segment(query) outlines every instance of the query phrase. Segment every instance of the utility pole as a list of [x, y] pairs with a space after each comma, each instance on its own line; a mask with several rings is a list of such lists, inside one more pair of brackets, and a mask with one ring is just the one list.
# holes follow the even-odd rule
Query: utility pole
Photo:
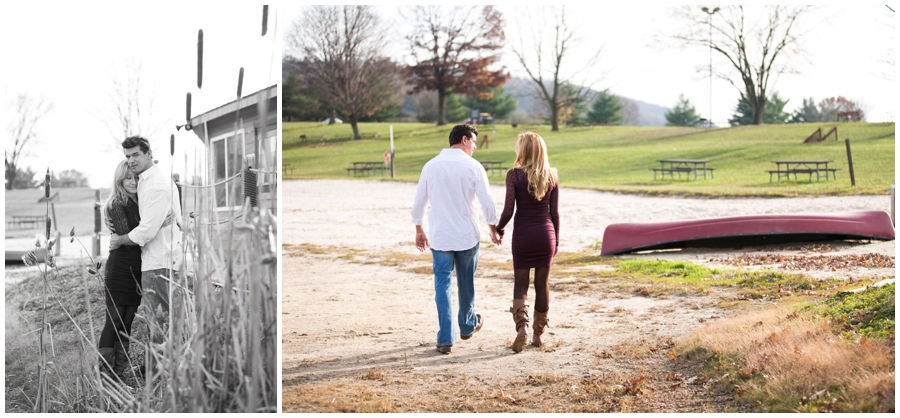
[[712, 60], [712, 54], [713, 50], [712, 45], [712, 32], [711, 19], [713, 14], [720, 10], [720, 7], [715, 7], [712, 11], [708, 7], [704, 7], [700, 10], [708, 14], [709, 34], [709, 62], [710, 84], [709, 94], [710, 96], [709, 104], [708, 127], [712, 128], [712, 87], [713, 83]]

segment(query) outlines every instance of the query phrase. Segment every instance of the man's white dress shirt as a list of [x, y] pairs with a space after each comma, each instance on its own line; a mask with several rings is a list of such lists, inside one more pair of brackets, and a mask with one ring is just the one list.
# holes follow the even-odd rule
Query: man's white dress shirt
[[[181, 221], [181, 207], [178, 203], [178, 190], [171, 178], [163, 174], [156, 163], [139, 175], [138, 192], [139, 211], [141, 219], [139, 225], [128, 234], [129, 238], [142, 247], [142, 271], [171, 268], [176, 261], [180, 263], [180, 240], [181, 234], [174, 221], [170, 226], [161, 227], [170, 210], [175, 214], [175, 219]], [[175, 255], [169, 256], [170, 246], [173, 241], [173, 225], [175, 232]]]
[[423, 220], [427, 206], [431, 202], [431, 209], [429, 213], [429, 244], [432, 249], [440, 251], [463, 251], [474, 247], [480, 240], [481, 235], [475, 205], [476, 197], [481, 204], [485, 222], [490, 225], [495, 225], [499, 222], [490, 192], [486, 171], [480, 163], [461, 150], [451, 148], [442, 150], [440, 154], [426, 163], [421, 172], [416, 194], [411, 212], [414, 225], [423, 225]]

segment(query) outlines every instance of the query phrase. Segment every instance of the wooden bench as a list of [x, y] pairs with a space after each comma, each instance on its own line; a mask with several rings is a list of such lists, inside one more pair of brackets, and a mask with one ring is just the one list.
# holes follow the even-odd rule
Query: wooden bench
[[504, 174], [504, 169], [502, 166], [502, 161], [479, 161], [485, 169], [486, 172], [490, 172], [490, 176], [497, 174]]
[[346, 169], [348, 177], [352, 172], [355, 177], [360, 175], [365, 176], [374, 176], [375, 174], [380, 172], [383, 177], [386, 170], [385, 162], [377, 161], [369, 161], [367, 162], [353, 162], [353, 167], [347, 168]]
[[813, 169], [791, 169], [787, 170], [767, 170], [770, 176], [770, 182], [772, 182], [772, 175], [775, 174], [777, 175], [777, 179], [780, 180], [782, 176], [790, 180], [790, 175], [793, 174], [796, 181], [797, 179], [797, 174], [808, 174], [809, 178], [809, 182], [811, 182], [811, 175], [814, 173], [819, 173], [819, 170]]
[[658, 171], [660, 174], [660, 178], [664, 179], [667, 173], [674, 181], [674, 174], [678, 173], [680, 179], [680, 173], [686, 173], [689, 181], [690, 173], [695, 173], [695, 179], [696, 177], [696, 172], [693, 168], [689, 167], [675, 167], [673, 168], [651, 168], [654, 172], [654, 180], [656, 180], [656, 176]]
[[710, 160], [702, 159], [683, 159], [677, 158], [675, 159], [665, 159], [657, 160], [660, 164], [660, 168], [652, 168], [654, 175], [654, 180], [656, 180], [658, 172], [663, 180], [667, 174], [673, 179], [676, 172], [680, 178], [681, 173], [685, 173], [689, 182], [692, 172], [696, 181], [701, 175], [706, 179], [707, 170], [713, 177], [715, 168], [705, 166]]
[[26, 228], [30, 229], [37, 228], [44, 224], [46, 221], [46, 215], [29, 216], [31, 215], [13, 215], [11, 220], [7, 221], [7, 226], [9, 229]]
[[827, 181], [829, 172], [836, 174], [837, 168], [829, 168], [828, 164], [832, 162], [831, 160], [781, 160], [772, 162], [776, 164], [776, 170], [767, 170], [770, 176], [770, 182], [772, 182], [772, 177], [774, 173], [779, 181], [783, 177], [790, 181], [790, 175], [793, 174], [796, 181], [799, 174], [808, 174], [808, 182], [811, 182], [812, 174], [816, 174], [818, 182], [824, 176]]
[[289, 172], [288, 171], [292, 174], [293, 167], [289, 164], [283, 164], [282, 169], [282, 174], [284, 177], [285, 172]]

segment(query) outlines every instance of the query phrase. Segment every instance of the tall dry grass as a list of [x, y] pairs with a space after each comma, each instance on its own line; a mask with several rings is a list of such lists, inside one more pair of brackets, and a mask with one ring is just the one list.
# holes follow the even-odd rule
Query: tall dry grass
[[[36, 394], [25, 394], [36, 412], [275, 412], [277, 407], [277, 273], [276, 242], [277, 220], [270, 210], [245, 206], [224, 223], [216, 219], [213, 190], [206, 188], [194, 194], [196, 212], [183, 220], [185, 265], [170, 283], [171, 293], [169, 338], [154, 350], [134, 332], [131, 347], [131, 367], [125, 382], [101, 372], [97, 364], [99, 331], [93, 313], [106, 310], [104, 304], [90, 303], [99, 296], [88, 294], [92, 280], [104, 281], [93, 259], [81, 267], [84, 298], [73, 302], [72, 295], [58, 294], [47, 280], [60, 279], [60, 272], [51, 259], [38, 267], [42, 274], [41, 323], [47, 324], [48, 304], [64, 314], [72, 331], [65, 342], [55, 341], [48, 325], [34, 330], [40, 365]], [[140, 356], [142, 352], [156, 357], [158, 374], [152, 376], [139, 375]], [[134, 324], [155, 324], [155, 314], [141, 306]], [[7, 336], [22, 331], [22, 326], [6, 321]], [[34, 361], [23, 355], [22, 362]], [[82, 289], [66, 289], [77, 294]], [[68, 269], [65, 274], [71, 276], [74, 272]]]
[[849, 411], [864, 412], [886, 412], [894, 410], [894, 354], [891, 342], [861, 338], [848, 341], [830, 322], [806, 313], [798, 313], [795, 307], [783, 305], [778, 307], [747, 312], [739, 317], [713, 322], [690, 338], [678, 344], [676, 351], [707, 360], [715, 368], [713, 372], [737, 394], [762, 410], [774, 412]]

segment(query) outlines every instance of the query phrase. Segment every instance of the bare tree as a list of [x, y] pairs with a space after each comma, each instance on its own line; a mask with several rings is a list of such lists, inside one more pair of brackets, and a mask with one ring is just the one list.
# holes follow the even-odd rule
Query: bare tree
[[141, 71], [142, 64], [140, 62], [128, 61], [122, 74], [112, 80], [113, 87], [108, 96], [111, 110], [104, 109], [101, 113], [101, 118], [112, 135], [110, 148], [114, 150], [120, 150], [122, 141], [129, 136], [140, 135], [149, 139], [155, 135], [163, 126], [166, 121], [158, 121], [153, 118], [158, 110], [155, 95], [151, 87], [149, 94], [146, 90]]
[[876, 76], [886, 80], [892, 81], [894, 77], [896, 36], [895, 11], [892, 7], [886, 4], [883, 8], [879, 8], [880, 12], [874, 20], [877, 24], [877, 27], [880, 35], [878, 41], [881, 46], [880, 50], [881, 54], [875, 58], [876, 66], [880, 72]]
[[287, 37], [288, 42], [301, 57], [298, 61], [306, 66], [303, 73], [308, 75], [308, 84], [315, 87], [312, 93], [335, 112], [351, 124], [354, 139], [360, 139], [358, 124], [360, 118], [373, 115], [390, 104], [397, 90], [396, 74], [400, 69], [389, 59], [381, 56], [380, 52], [385, 49], [384, 29], [373, 6], [354, 5], [350, 6], [312, 6], [306, 9], [302, 17], [295, 21]]
[[502, 85], [509, 77], [502, 68], [498, 70], [488, 70], [499, 58], [499, 54], [481, 55], [502, 49], [505, 38], [502, 15], [490, 5], [482, 7], [480, 13], [477, 6], [444, 8], [440, 6], [414, 6], [410, 19], [414, 25], [413, 32], [406, 37], [410, 44], [411, 55], [417, 63], [409, 67], [409, 78], [413, 87], [412, 94], [424, 91], [436, 91], [438, 98], [437, 125], [444, 125], [446, 120], [445, 99], [450, 94], [474, 95], [483, 99], [489, 99], [493, 96], [488, 90]]
[[[588, 82], [588, 78], [600, 55], [602, 48], [598, 48], [585, 62], [580, 70], [570, 71], [567, 64], [572, 60], [574, 54], [578, 54], [577, 48], [581, 40], [574, 29], [578, 27], [567, 20], [565, 7], [544, 6], [542, 11], [538, 13], [527, 11], [521, 20], [530, 20], [522, 23], [517, 16], [517, 27], [520, 28], [518, 45], [512, 45], [512, 49], [536, 89], [536, 96], [543, 101], [550, 113], [549, 117], [553, 131], [559, 131], [560, 116], [568, 109], [585, 102], [591, 93], [592, 82]], [[526, 45], [526, 40], [520, 30], [524, 27], [531, 27], [531, 45]], [[550, 36], [545, 36], [548, 24], [544, 19], [552, 17]], [[546, 49], [548, 38], [552, 40], [550, 47]], [[540, 18], [540, 22], [529, 21], [536, 17]], [[584, 76], [580, 82], [575, 79]]]
[[20, 93], [7, 106], [7, 119], [8, 144], [5, 151], [5, 169], [6, 189], [11, 190], [15, 184], [20, 158], [27, 153], [26, 147], [36, 141], [37, 134], [36, 125], [44, 115], [52, 109], [52, 104], [46, 102], [42, 99], [35, 99], [26, 93]]
[[639, 108], [637, 104], [634, 100], [620, 96], [618, 96], [619, 100], [624, 106], [621, 112], [623, 116], [623, 125], [632, 126], [640, 126], [640, 112]]
[[789, 55], [799, 52], [797, 23], [811, 9], [807, 6], [767, 6], [758, 20], [749, 15], [743, 6], [725, 6], [712, 16], [695, 6], [683, 6], [672, 11], [675, 17], [687, 23], [683, 31], [673, 37], [684, 46], [700, 46], [711, 49], [725, 58], [738, 73], [736, 78], [720, 72], [718, 76], [728, 81], [740, 91], [741, 99], [749, 104], [753, 112], [752, 124], [761, 124], [769, 90], [775, 87], [773, 76], [795, 71], [790, 65]]

